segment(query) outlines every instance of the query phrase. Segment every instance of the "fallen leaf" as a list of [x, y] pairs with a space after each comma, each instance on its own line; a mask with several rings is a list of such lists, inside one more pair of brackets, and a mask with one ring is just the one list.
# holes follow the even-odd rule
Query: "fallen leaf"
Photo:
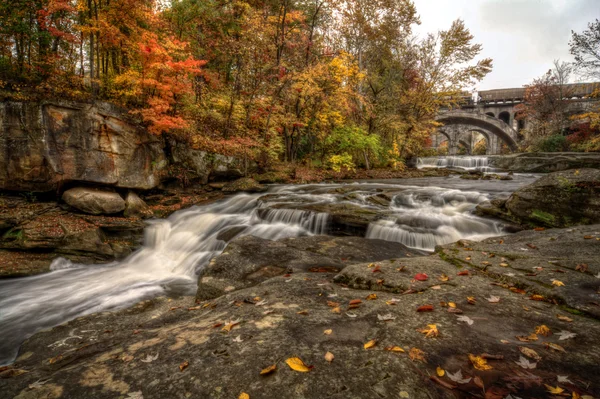
[[363, 302], [359, 299], [354, 299], [349, 302], [349, 305], [355, 305], [360, 304]]
[[426, 363], [425, 354], [423, 351], [417, 348], [411, 348], [409, 352], [409, 358], [413, 361], [414, 361], [418, 360], [423, 362]]
[[471, 261], [472, 258], [469, 256], [470, 257], [466, 257], [465, 260], [467, 261]]
[[441, 281], [446, 282], [450, 280], [450, 279], [447, 275], [443, 274], [438, 278]]
[[359, 316], [357, 315], [352, 313], [346, 312], [346, 315], [351, 318], [355, 318]]
[[547, 389], [547, 392], [554, 394], [560, 394], [565, 391], [564, 390], [558, 386], [554, 387], [550, 386], [551, 385], [544, 384]]
[[564, 340], [573, 338], [578, 334], [563, 330], [562, 331], [558, 333], [559, 338], [557, 339], [561, 340]]
[[235, 326], [239, 324], [240, 320], [238, 319], [239, 320], [231, 321], [224, 326], [221, 330], [223, 331], [230, 332], [233, 328]]
[[473, 365], [475, 369], [479, 370], [483, 370], [483, 371], [492, 369], [492, 367], [491, 366], [487, 364], [487, 360], [479, 356], [473, 355], [474, 354], [469, 354], [469, 359]]
[[533, 349], [521, 346], [517, 347], [519, 348], [520, 352], [524, 354], [526, 356], [534, 359], [538, 361], [542, 360], [538, 353], [534, 350]]
[[[446, 381], [442, 380], [436, 376], [430, 376], [430, 379], [435, 382], [439, 384], [448, 389], [455, 389], [457, 386]], [[410, 396], [405, 396], [408, 397]]]
[[424, 281], [428, 280], [428, 275], [424, 273], [419, 273], [414, 276], [414, 278], [415, 280], [420, 281]]
[[328, 306], [333, 308], [341, 306], [340, 305], [340, 303], [331, 301], [327, 301], [327, 304]]
[[477, 386], [483, 390], [485, 389], [483, 381], [479, 376], [475, 376], [473, 379], [473, 383]]
[[545, 301], [545, 298], [541, 295], [535, 294], [531, 296], [530, 299], [536, 301]]
[[156, 355], [152, 356], [153, 355], [147, 355], [146, 358], [140, 360], [140, 361], [145, 363], [149, 363], [153, 361], [157, 360], [158, 356], [159, 356], [157, 352]]
[[535, 245], [531, 244], [527, 243], [529, 244], [525, 244], [530, 248], [533, 249], [537, 249], [537, 247]]
[[377, 294], [371, 293], [373, 294], [368, 295], [366, 298], [366, 300], [376, 300], [377, 298]]
[[463, 322], [467, 323], [470, 326], [475, 322], [470, 318], [468, 316], [464, 316], [464, 315], [462, 316], [457, 316], [457, 320]]
[[467, 302], [472, 305], [475, 305], [476, 303], [476, 298], [471, 296], [469, 297], [467, 297]]
[[379, 321], [388, 321], [395, 320], [396, 318], [396, 316], [394, 316], [390, 313], [383, 315], [377, 315]]
[[437, 337], [439, 334], [436, 324], [430, 324], [425, 328], [416, 330], [419, 332], [425, 334], [425, 337], [432, 337], [430, 338]]
[[579, 272], [585, 273], [588, 269], [588, 264], [578, 264], [575, 269], [577, 271], [581, 271]]
[[189, 362], [187, 361], [185, 361], [179, 365], [180, 372], [181, 371], [182, 371], [186, 369], [189, 365]]
[[539, 335], [547, 336], [551, 335], [551, 332], [549, 328], [545, 325], [535, 326], [535, 333]]
[[444, 369], [442, 369], [442, 368], [438, 366], [436, 369], [436, 373], [439, 377], [443, 377], [445, 373]]
[[239, 395], [238, 399], [250, 399], [250, 398], [249, 394], [248, 394], [244, 392], [243, 392]]
[[560, 286], [564, 286], [565, 284], [561, 281], [554, 279], [552, 281], [552, 285], [560, 287]]
[[397, 352], [405, 352], [405, 350], [398, 346], [390, 346], [385, 348], [386, 351]]
[[260, 375], [267, 375], [272, 373], [276, 370], [277, 366], [276, 363], [265, 368], [260, 371]]
[[442, 288], [441, 287], [440, 285], [436, 285], [431, 287], [430, 288], [434, 290], [438, 290]]
[[522, 342], [528, 342], [537, 341], [538, 339], [538, 338], [537, 334], [533, 333], [528, 336], [516, 336], [517, 339]]
[[447, 305], [452, 308], [456, 308], [457, 307], [456, 303], [452, 302], [448, 302]]
[[297, 312], [297, 314], [302, 315], [307, 315], [310, 313], [306, 310], [302, 310], [302, 311]]
[[427, 312], [432, 311], [434, 310], [433, 305], [423, 305], [418, 308], [417, 307], [417, 312]]
[[187, 310], [190, 311], [197, 310], [201, 309], [201, 306], [196, 306], [194, 307], [188, 307]]
[[300, 358], [296, 357], [292, 357], [285, 360], [286, 363], [292, 370], [300, 372], [309, 372], [312, 368], [312, 366], [307, 366]]
[[592, 235], [588, 235], [584, 236], [584, 239], [592, 239], [595, 237]]
[[557, 344], [551, 343], [545, 343], [546, 346], [557, 351], [565, 352], [566, 354], [566, 350], [561, 346]]
[[341, 308], [339, 307], [334, 307], [336, 308], [332, 308], [331, 311], [333, 313], [337, 313], [337, 314], [341, 313]]
[[457, 314], [461, 314], [464, 312], [461, 309], [457, 308], [448, 307], [447, 311], [450, 313]]
[[375, 267], [372, 271], [372, 273], [381, 272], [381, 269], [379, 265]]
[[461, 271], [456, 274], [459, 276], [467, 276], [469, 275], [469, 271], [467, 270], [463, 270], [465, 271]]
[[460, 369], [458, 371], [454, 373], [450, 373], [449, 371], [446, 372], [446, 376], [451, 380], [459, 384], [466, 384], [470, 382], [472, 378], [471, 377], [465, 378], [463, 377], [462, 372]]
[[326, 361], [331, 363], [334, 359], [334, 355], [330, 352], [328, 351], [325, 355], [324, 357]]
[[510, 265], [507, 263], [503, 263], [505, 262], [501, 263], [500, 262], [499, 266], [503, 267], [507, 267]]
[[543, 231], [546, 229], [543, 227], [538, 227], [534, 228], [534, 231]]
[[566, 376], [557, 375], [557, 381], [560, 383], [566, 383], [573, 384], [573, 382], [569, 380], [569, 378], [570, 377]]
[[525, 369], [532, 369], [536, 368], [537, 364], [537, 363], [530, 362], [528, 359], [522, 356], [520, 356], [519, 361], [514, 363]]
[[500, 301], [500, 297], [495, 296], [491, 296], [488, 298], [486, 298], [488, 302], [493, 303], [498, 303]]
[[369, 349], [374, 347], [375, 346], [376, 346], [377, 341], [375, 340], [371, 340], [364, 344], [364, 349]]
[[324, 335], [331, 335], [333, 331], [332, 329], [326, 329], [328, 330], [324, 330]]

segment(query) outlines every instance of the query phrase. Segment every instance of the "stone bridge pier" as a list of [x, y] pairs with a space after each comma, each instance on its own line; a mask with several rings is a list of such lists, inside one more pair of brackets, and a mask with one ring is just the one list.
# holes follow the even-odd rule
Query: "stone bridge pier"
[[448, 140], [448, 155], [457, 155], [460, 145], [467, 149], [467, 153], [470, 155], [481, 136], [479, 134], [483, 136], [486, 141], [487, 146], [486, 151], [486, 155], [500, 154], [502, 151], [502, 147], [503, 141], [498, 136], [477, 130], [473, 130], [473, 126], [467, 125], [451, 125], [439, 128], [438, 133]]

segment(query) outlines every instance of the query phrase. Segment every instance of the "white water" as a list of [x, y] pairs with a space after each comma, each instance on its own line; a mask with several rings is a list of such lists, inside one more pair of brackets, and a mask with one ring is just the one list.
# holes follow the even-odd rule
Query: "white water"
[[423, 168], [427, 167], [434, 168], [458, 168], [468, 170], [478, 170], [484, 172], [491, 172], [495, 170], [489, 167], [488, 157], [484, 156], [440, 156], [438, 157], [430, 157], [418, 158], [417, 165], [418, 168]]
[[[260, 200], [258, 195], [241, 194], [211, 205], [195, 207], [175, 213], [166, 220], [152, 220], [145, 232], [145, 242], [142, 248], [124, 260], [103, 265], [82, 265], [59, 259], [54, 262], [50, 273], [31, 277], [0, 280], [0, 365], [9, 363], [13, 360], [22, 341], [37, 331], [55, 326], [77, 317], [96, 312], [125, 308], [141, 300], [161, 295], [195, 294], [198, 272], [215, 256], [224, 250], [226, 243], [216, 237], [232, 228], [238, 228], [242, 235], [253, 235], [272, 240], [288, 237], [326, 233], [329, 217], [326, 213], [284, 208], [319, 205], [349, 204], [377, 212], [380, 219], [370, 224], [366, 237], [399, 242], [411, 247], [432, 250], [434, 246], [465, 238], [481, 238], [501, 234], [501, 225], [497, 222], [476, 217], [470, 213], [478, 203], [497, 193], [502, 195], [515, 189], [526, 181], [468, 182], [455, 178], [439, 178], [379, 183], [360, 183], [339, 185], [278, 186]], [[367, 198], [382, 192], [394, 198], [390, 206], [374, 205]], [[470, 187], [461, 190], [453, 187]], [[433, 184], [438, 187], [426, 187]]]

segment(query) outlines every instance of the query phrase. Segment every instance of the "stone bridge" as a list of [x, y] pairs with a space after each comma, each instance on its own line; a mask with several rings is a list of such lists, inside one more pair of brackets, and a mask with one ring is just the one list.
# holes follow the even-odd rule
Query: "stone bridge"
[[[441, 112], [435, 120], [443, 124], [438, 130], [438, 134], [433, 137], [433, 148], [447, 141], [449, 155], [455, 155], [460, 147], [466, 148], [468, 155], [472, 152], [477, 142], [482, 139], [486, 140], [486, 154], [498, 154], [506, 150], [513, 152], [517, 150], [517, 144], [521, 137], [519, 132], [527, 126], [528, 120], [517, 120], [515, 107], [524, 101], [525, 93], [525, 88], [513, 88], [482, 91], [478, 91], [476, 102], [470, 93], [465, 93], [460, 109]], [[600, 82], [586, 83], [568, 84], [563, 87], [565, 99], [569, 102], [567, 112], [574, 114], [584, 112], [598, 99], [593, 97], [592, 93], [600, 88]]]

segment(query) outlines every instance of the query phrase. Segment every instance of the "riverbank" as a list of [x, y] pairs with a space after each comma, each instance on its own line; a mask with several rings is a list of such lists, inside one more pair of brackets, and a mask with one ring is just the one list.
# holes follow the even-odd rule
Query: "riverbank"
[[[434, 255], [348, 265], [339, 273], [330, 269], [298, 270], [201, 302], [189, 296], [178, 299], [158, 298], [122, 311], [88, 315], [32, 337], [25, 343], [15, 364], [1, 370], [0, 388], [8, 397], [29, 398], [87, 397], [92, 398], [136, 397], [151, 398], [178, 397], [235, 398], [245, 391], [252, 398], [292, 397], [297, 398], [347, 397], [356, 398], [389, 397], [422, 398], [474, 397], [486, 393], [486, 397], [555, 397], [549, 390], [579, 397], [599, 397], [596, 337], [600, 332], [598, 249], [600, 245], [600, 226], [530, 231], [475, 242], [463, 241], [439, 248]], [[296, 356], [308, 366], [299, 365], [296, 372], [285, 363]]]

